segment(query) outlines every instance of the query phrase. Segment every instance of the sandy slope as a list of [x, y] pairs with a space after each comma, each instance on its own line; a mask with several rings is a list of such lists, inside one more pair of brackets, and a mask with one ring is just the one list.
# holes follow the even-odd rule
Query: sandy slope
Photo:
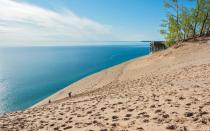
[[[210, 130], [210, 41], [206, 42], [188, 43], [181, 44], [179, 47], [175, 47], [144, 57], [135, 59], [116, 66], [90, 76], [77, 82], [34, 106], [35, 107], [22, 111], [4, 114], [0, 118], [0, 130], [60, 130], [70, 130], [74, 131], [81, 130], [99, 130], [103, 131], [110, 130], [147, 130], [151, 131], [164, 130], [178, 130], [182, 131], [191, 130]], [[72, 92], [72, 98], [68, 97], [68, 92]], [[49, 99], [53, 102], [48, 104]]]

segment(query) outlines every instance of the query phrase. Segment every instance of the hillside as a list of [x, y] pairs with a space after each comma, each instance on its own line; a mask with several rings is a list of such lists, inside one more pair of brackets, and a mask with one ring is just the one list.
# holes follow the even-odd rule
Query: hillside
[[[70, 130], [74, 131], [79, 130], [98, 130], [102, 131], [111, 130], [144, 130], [148, 131], [159, 130], [178, 130], [182, 131], [193, 130], [210, 130], [210, 118], [210, 41], [204, 40], [196, 42], [186, 42], [170, 48], [166, 50], [143, 57], [134, 59], [92, 75], [81, 80], [69, 86], [39, 103], [33, 107], [27, 110], [3, 114], [0, 118], [0, 130], [41, 130]], [[72, 92], [72, 97], [68, 97], [68, 92]]]

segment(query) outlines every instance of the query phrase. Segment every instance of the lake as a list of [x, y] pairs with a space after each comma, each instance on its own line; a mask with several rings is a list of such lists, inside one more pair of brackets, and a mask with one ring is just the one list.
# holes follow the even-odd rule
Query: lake
[[110, 45], [90, 46], [92, 45], [84, 46], [52, 46], [18, 47], [0, 47], [0, 112], [7, 112], [21, 110], [30, 107], [41, 100], [64, 88], [72, 83], [81, 79], [89, 75], [104, 69], [121, 63], [131, 59], [149, 54], [149, 44], [145, 43], [135, 42], [137, 43], [119, 43], [115, 45]]

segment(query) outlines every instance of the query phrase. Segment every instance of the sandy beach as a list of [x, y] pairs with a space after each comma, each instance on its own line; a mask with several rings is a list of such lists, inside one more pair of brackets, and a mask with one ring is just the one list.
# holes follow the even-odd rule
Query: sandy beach
[[[210, 41], [205, 40], [203, 41], [182, 43], [165, 50], [147, 56], [134, 59], [94, 74], [83, 79], [67, 87], [30, 108], [23, 111], [12, 112], [3, 114], [0, 118], [0, 130], [4, 131], [19, 130], [23, 131], [48, 130], [91, 131], [144, 131], [162, 131], [166, 130], [193, 131], [197, 130], [204, 131], [210, 130]], [[71, 97], [68, 96], [71, 91]]]

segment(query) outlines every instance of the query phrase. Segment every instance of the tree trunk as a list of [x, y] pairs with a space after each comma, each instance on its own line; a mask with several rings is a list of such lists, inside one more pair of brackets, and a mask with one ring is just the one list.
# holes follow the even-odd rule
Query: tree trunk
[[199, 6], [200, 8], [199, 4], [199, 0], [196, 0], [196, 9], [195, 22], [193, 32], [193, 36], [195, 39], [197, 25], [197, 19], [199, 12]]
[[197, 23], [197, 21], [194, 26], [193, 35], [194, 38], [196, 34]]
[[203, 34], [203, 31], [207, 20], [209, 15], [209, 12], [207, 12], [203, 21], [200, 32], [200, 36], [204, 35]]
[[206, 35], [207, 37], [210, 33], [210, 24], [207, 28]]
[[178, 31], [177, 29], [177, 33], [178, 37], [177, 35], [177, 40], [180, 40], [180, 36], [179, 35], [180, 31], [179, 24], [179, 9], [178, 0], [176, 2], [176, 20]]

